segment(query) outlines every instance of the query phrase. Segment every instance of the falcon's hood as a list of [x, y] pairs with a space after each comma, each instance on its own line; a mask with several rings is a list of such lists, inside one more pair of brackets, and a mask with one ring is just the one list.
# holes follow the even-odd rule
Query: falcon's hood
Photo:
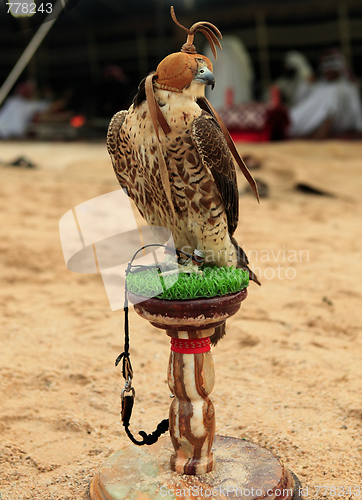
[[195, 46], [193, 44], [194, 35], [198, 31], [205, 35], [211, 47], [214, 57], [217, 57], [215, 45], [221, 49], [219, 40], [222, 36], [219, 30], [212, 24], [208, 22], [197, 22], [189, 29], [180, 24], [176, 18], [173, 7], [171, 7], [171, 14], [174, 22], [188, 33], [187, 41], [182, 47], [180, 52], [169, 55], [160, 62], [153, 77], [154, 87], [175, 92], [181, 92], [186, 87], [190, 85], [196, 74], [201, 63], [204, 62], [208, 70], [212, 72], [213, 67], [211, 61], [205, 56], [197, 53]]

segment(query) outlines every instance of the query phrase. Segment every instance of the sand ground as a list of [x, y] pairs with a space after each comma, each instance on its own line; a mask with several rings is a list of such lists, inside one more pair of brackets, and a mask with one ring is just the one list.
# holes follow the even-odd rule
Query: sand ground
[[[240, 197], [240, 223], [236, 234], [263, 283], [261, 287], [251, 284], [248, 297], [239, 313], [228, 322], [228, 334], [213, 351], [217, 382], [211, 396], [216, 408], [218, 434], [249, 439], [274, 451], [301, 480], [310, 500], [326, 498], [362, 499], [362, 333], [361, 328], [362, 294], [361, 231], [362, 143], [332, 142], [315, 143], [297, 142], [238, 146], [241, 153], [258, 155], [263, 167], [253, 175], [269, 183], [269, 196], [258, 205], [248, 192]], [[111, 311], [100, 275], [71, 273], [65, 265], [59, 238], [58, 222], [65, 212], [83, 202], [118, 188], [104, 144], [2, 143], [0, 151], [0, 205], [1, 213], [0, 236], [0, 491], [2, 500], [51, 499], [71, 500], [88, 499], [89, 483], [107, 456], [129, 443], [119, 422], [119, 395], [124, 385], [120, 369], [114, 366], [115, 357], [123, 350], [123, 312]], [[170, 345], [166, 336], [131, 312], [131, 351], [137, 395], [131, 429], [153, 431], [159, 421], [168, 416], [169, 392], [165, 377]], [[39, 165], [37, 169], [14, 168], [4, 165], [23, 153]], [[327, 196], [302, 193], [294, 188], [299, 181], [328, 192]], [[246, 184], [241, 179], [240, 189], [243, 193]]]

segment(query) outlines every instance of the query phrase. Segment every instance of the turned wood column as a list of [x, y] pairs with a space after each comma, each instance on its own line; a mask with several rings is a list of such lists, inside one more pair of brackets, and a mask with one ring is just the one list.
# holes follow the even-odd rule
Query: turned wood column
[[[168, 383], [171, 391], [174, 396], [170, 409], [170, 434], [175, 453], [170, 457], [171, 469], [182, 474], [203, 474], [212, 470], [215, 464], [215, 459], [211, 451], [215, 432], [215, 413], [213, 404], [209, 397], [214, 385], [214, 369], [211, 351], [201, 352], [196, 351], [209, 349], [209, 338], [213, 333], [214, 329], [209, 330], [191, 331], [181, 331], [177, 332], [170, 330], [166, 332], [172, 339], [171, 350], [168, 371]], [[179, 352], [185, 350], [195, 351], [197, 352]]]
[[221, 297], [178, 301], [170, 301], [151, 298], [140, 302], [140, 297], [136, 297], [129, 293], [129, 299], [138, 314], [155, 326], [164, 330], [171, 339], [171, 350], [168, 371], [168, 384], [174, 397], [170, 409], [170, 433], [174, 451], [170, 459], [171, 469], [181, 474], [198, 475], [212, 471], [215, 465], [215, 458], [212, 452], [215, 429], [215, 413], [213, 404], [209, 397], [214, 385], [214, 369], [209, 338], [214, 332], [215, 327], [219, 326], [239, 310], [241, 302], [247, 297], [247, 289]]

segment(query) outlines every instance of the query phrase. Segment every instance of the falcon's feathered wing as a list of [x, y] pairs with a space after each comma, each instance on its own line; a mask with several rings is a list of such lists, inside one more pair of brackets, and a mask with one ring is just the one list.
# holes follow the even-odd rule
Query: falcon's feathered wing
[[183, 102], [183, 107], [174, 109], [171, 102], [176, 95], [160, 90], [161, 110], [167, 109], [164, 114], [171, 126], [171, 132], [166, 135], [161, 132], [161, 149], [159, 148], [146, 100], [142, 99], [144, 93], [142, 84], [140, 90], [128, 111], [121, 111], [114, 116], [108, 129], [108, 148], [116, 175], [121, 185], [133, 200], [141, 214], [150, 225], [158, 225], [172, 229], [171, 208], [163, 189], [160, 171], [160, 151], [162, 150], [166, 163], [170, 181], [172, 201], [176, 216], [176, 224], [173, 235], [176, 248], [192, 254], [195, 248], [205, 253], [205, 261], [211, 264], [242, 267], [248, 269], [251, 279], [258, 282], [257, 278], [247, 266], [248, 262], [245, 254], [240, 248], [233, 237], [238, 223], [239, 200], [234, 160], [219, 125], [213, 116], [205, 111], [193, 100]]

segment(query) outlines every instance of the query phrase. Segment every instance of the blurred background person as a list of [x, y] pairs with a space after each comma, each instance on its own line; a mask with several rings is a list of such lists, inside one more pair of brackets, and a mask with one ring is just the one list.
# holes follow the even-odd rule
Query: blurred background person
[[343, 55], [337, 50], [330, 50], [321, 55], [319, 69], [320, 79], [312, 87], [309, 93], [290, 109], [290, 128], [289, 132], [291, 137], [300, 137], [322, 139], [339, 136], [343, 134], [353, 133], [362, 134], [362, 108], [358, 88], [354, 82]]
[[314, 72], [312, 67], [306, 57], [301, 53], [297, 51], [289, 51], [285, 54], [284, 61], [284, 68], [282, 74], [273, 84], [278, 87], [282, 103], [289, 107], [295, 104], [308, 95], [311, 88], [311, 84], [314, 80]]
[[204, 50], [204, 54], [213, 62], [213, 73], [215, 78], [216, 84], [214, 89], [206, 88], [206, 96], [214, 108], [217, 110], [253, 100], [254, 71], [251, 58], [245, 46], [239, 38], [235, 36], [225, 36], [222, 40], [222, 44], [223, 50], [218, 51], [217, 58], [215, 61], [209, 46]]
[[39, 123], [66, 122], [70, 119], [73, 113], [65, 109], [69, 99], [69, 95], [59, 99], [53, 99], [53, 93], [48, 87], [44, 93], [45, 97], [41, 98], [38, 97], [36, 85], [31, 81], [25, 81], [17, 86], [13, 96], [10, 96], [5, 102], [3, 106], [0, 110], [0, 139], [22, 138], [27, 134], [30, 125], [35, 122]]
[[3, 139], [23, 137], [25, 134], [30, 123], [38, 113], [44, 112], [50, 105], [49, 101], [36, 98], [36, 87], [34, 83], [29, 80], [18, 85], [13, 95], [8, 98], [0, 110], [0, 138]]
[[285, 131], [288, 121], [285, 109], [280, 105], [279, 98], [275, 99], [273, 94], [269, 98], [267, 103], [254, 100], [253, 92], [255, 81], [254, 71], [251, 57], [242, 41], [237, 36], [225, 36], [222, 40], [223, 49], [219, 51], [215, 61], [209, 46], [203, 53], [213, 61], [213, 72], [216, 83], [214, 90], [209, 85], [205, 91], [206, 97], [219, 113], [234, 140], [239, 141], [262, 142], [272, 140], [285, 139]]

